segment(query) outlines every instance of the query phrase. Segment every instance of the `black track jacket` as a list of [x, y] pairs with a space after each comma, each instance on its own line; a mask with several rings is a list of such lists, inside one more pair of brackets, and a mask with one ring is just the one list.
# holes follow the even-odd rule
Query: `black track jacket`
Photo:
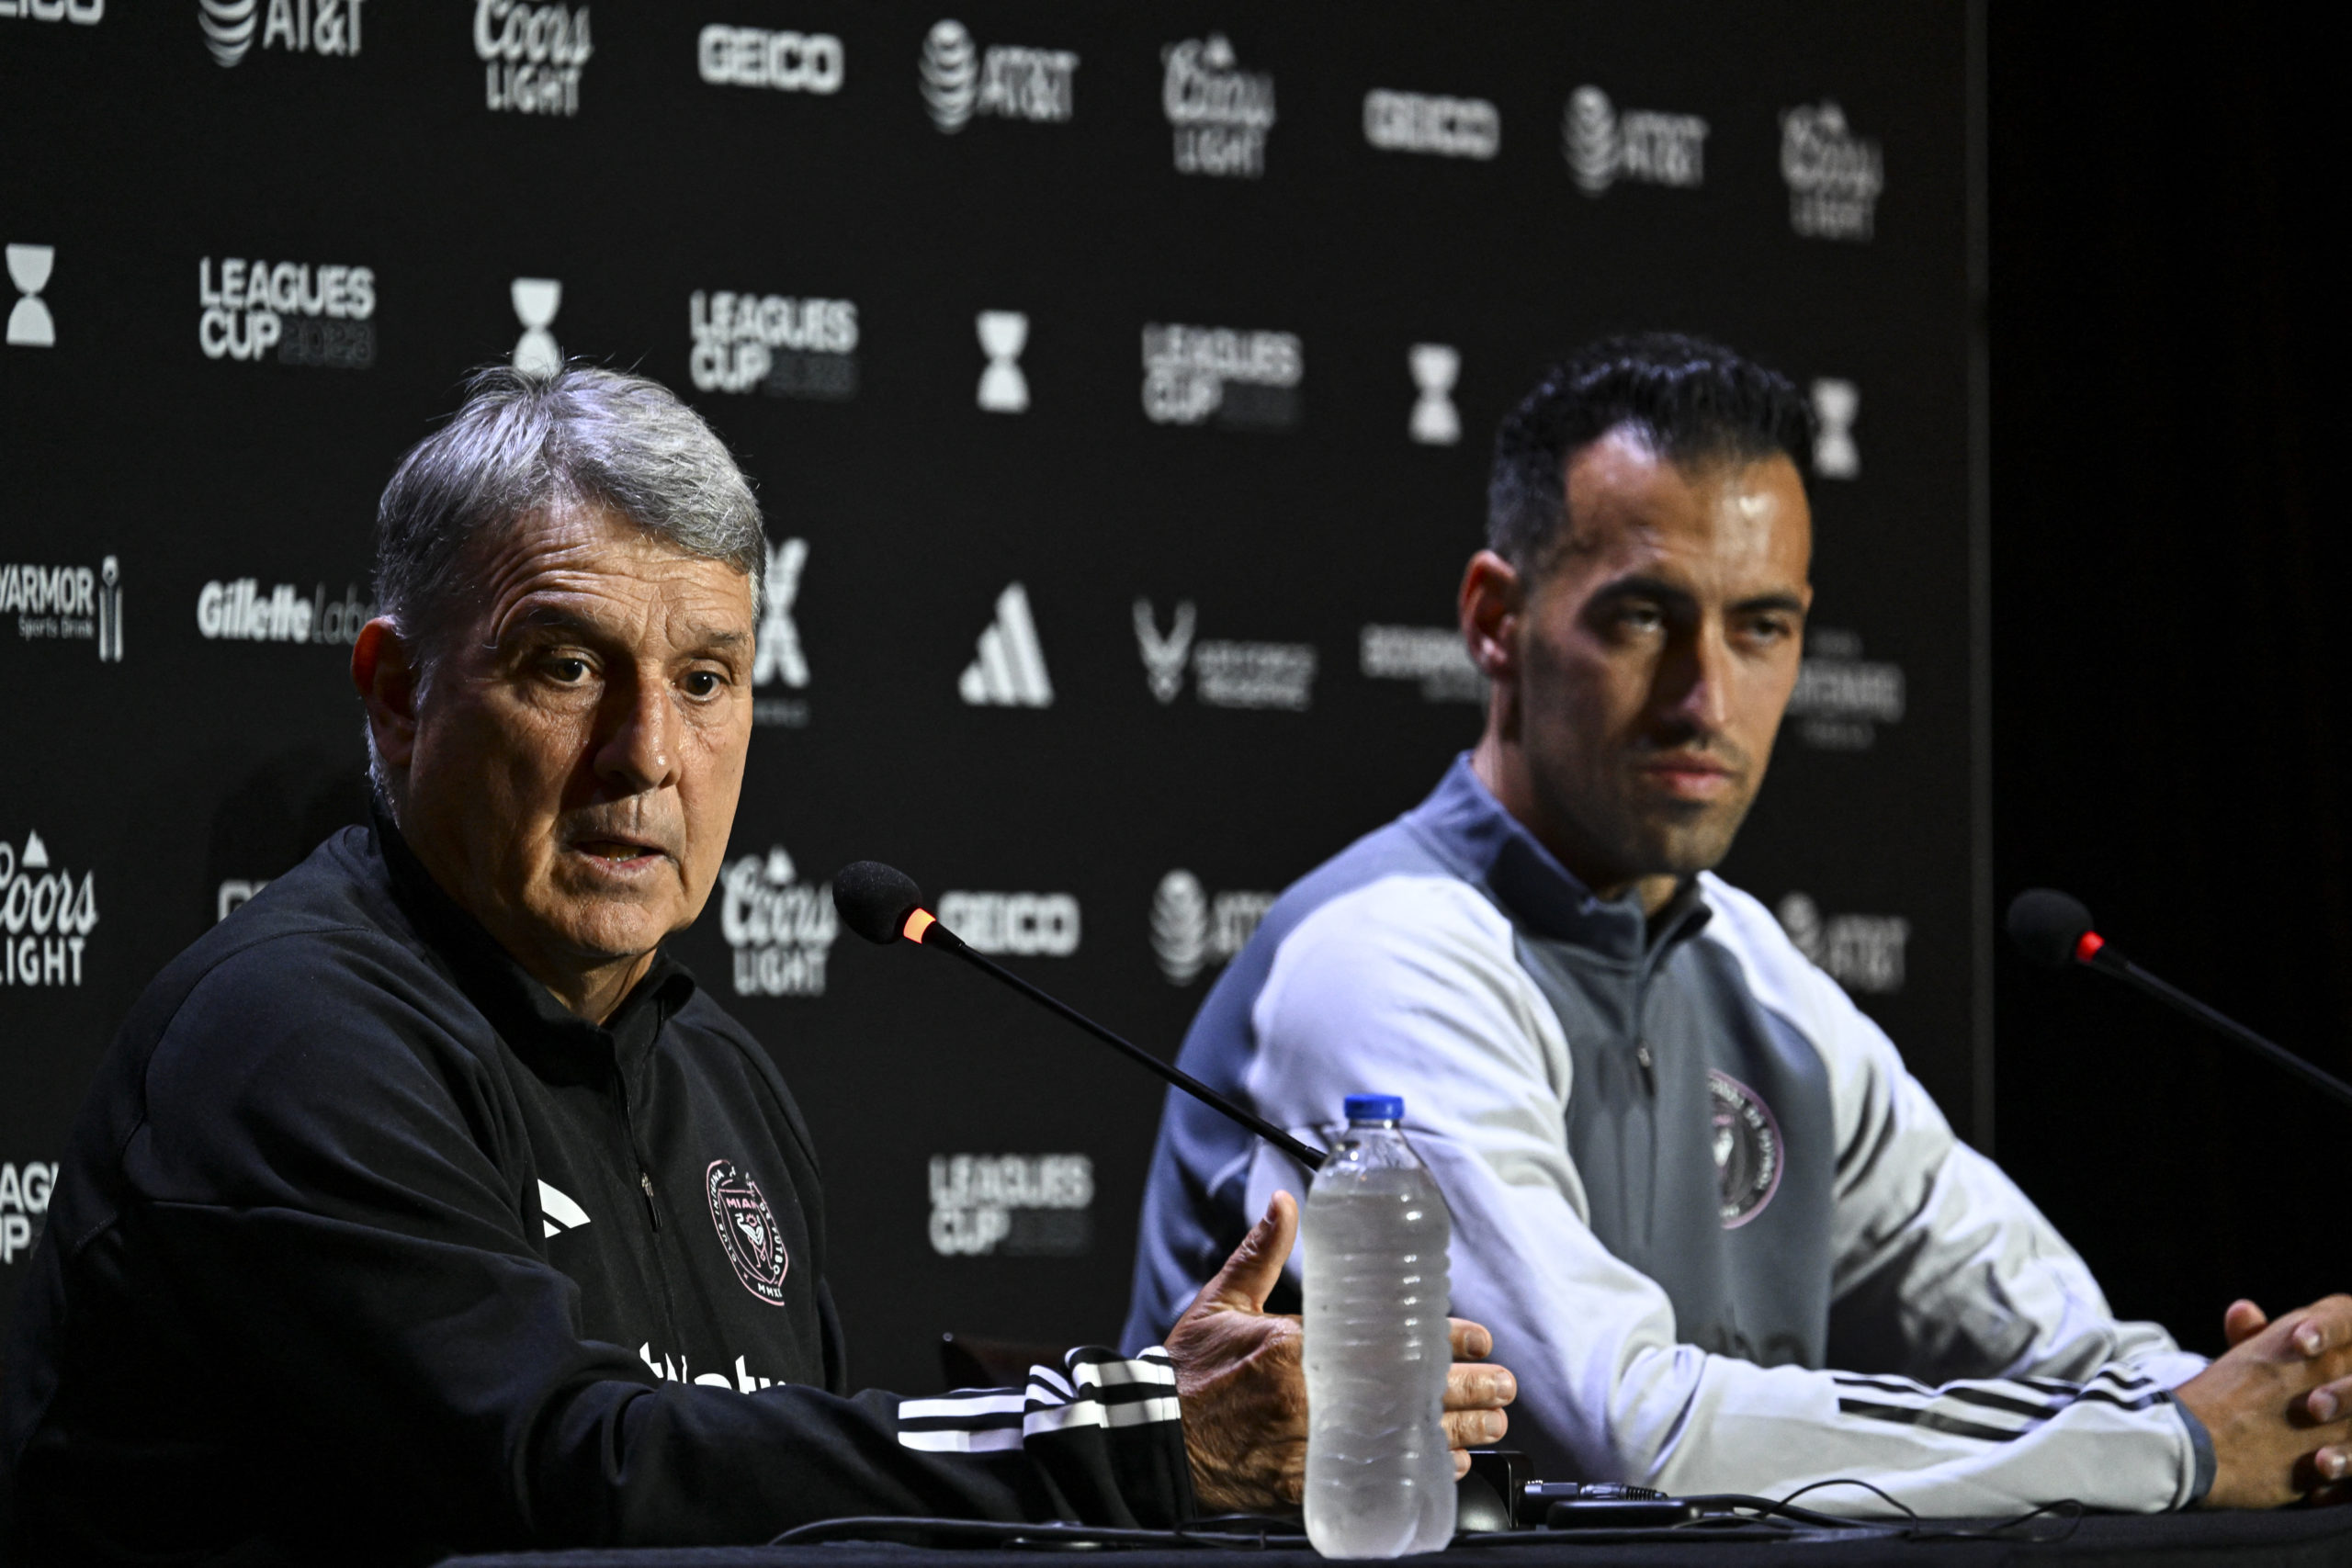
[[1079, 1349], [1019, 1389], [919, 1399], [847, 1392], [842, 1334], [825, 1281], [825, 1229], [817, 1160], [798, 1111], [769, 1057], [676, 964], [662, 958], [604, 1029], [568, 1014], [434, 884], [385, 823], [343, 831], [171, 963], [138, 1001], [107, 1058], [74, 1134], [7, 1348], [0, 1415], [0, 1554], [17, 1562], [429, 1562], [449, 1551], [525, 1545], [753, 1541], [828, 1516], [893, 1513], [1169, 1525], [1191, 1512], [1190, 1477], [1169, 1360]]

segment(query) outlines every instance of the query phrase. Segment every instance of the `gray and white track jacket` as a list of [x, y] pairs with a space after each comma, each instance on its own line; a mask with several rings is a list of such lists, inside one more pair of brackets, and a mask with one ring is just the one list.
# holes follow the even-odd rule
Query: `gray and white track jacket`
[[[1624, 1480], [1681, 1492], [1782, 1493], [1831, 1477], [1866, 1479], [1925, 1515], [1988, 1517], [2067, 1497], [2115, 1510], [2175, 1509], [2203, 1496], [2214, 1462], [2206, 1433], [2166, 1392], [2205, 1365], [2154, 1325], [2116, 1321], [2085, 1263], [1996, 1166], [1960, 1142], [1883, 1032], [1794, 948], [1757, 899], [1702, 874], [1653, 923], [1634, 903], [1594, 899], [1486, 791], [1462, 758], [1422, 806], [1354, 844], [1287, 891], [1204, 1004], [1180, 1057], [1183, 1067], [1309, 1141], [1328, 1141], [1346, 1093], [1402, 1094], [1408, 1134], [1436, 1174], [1453, 1213], [1453, 1309], [1487, 1325], [1521, 1382], [1510, 1437], [1547, 1479]], [[1182, 1095], [1170, 1094], [1147, 1190], [1127, 1344], [1155, 1345], [1279, 1187], [1304, 1194], [1299, 1167]], [[1812, 1495], [1810, 1505], [1854, 1514], [1885, 1506], [1851, 1487]]]

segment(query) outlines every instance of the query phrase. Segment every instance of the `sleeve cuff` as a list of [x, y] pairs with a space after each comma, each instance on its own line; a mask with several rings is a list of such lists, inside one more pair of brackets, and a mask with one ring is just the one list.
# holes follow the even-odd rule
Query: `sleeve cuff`
[[2194, 1454], [2194, 1472], [2188, 1495], [2179, 1506], [2185, 1509], [2199, 1506], [2209, 1493], [2215, 1479], [2217, 1461], [2211, 1436], [2205, 1425], [2177, 1397], [2167, 1393], [2167, 1398], [2187, 1430]]

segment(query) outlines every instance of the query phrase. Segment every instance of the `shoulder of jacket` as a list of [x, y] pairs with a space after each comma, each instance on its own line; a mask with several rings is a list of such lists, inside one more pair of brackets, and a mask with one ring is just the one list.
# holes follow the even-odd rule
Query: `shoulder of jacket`
[[1515, 929], [1508, 916], [1480, 889], [1459, 877], [1432, 871], [1398, 871], [1381, 875], [1330, 897], [1301, 918], [1283, 940], [1279, 956], [1313, 950], [1325, 959], [1352, 953], [1369, 961], [1408, 954], [1417, 964], [1499, 961], [1512, 965]]
[[1701, 887], [1713, 917], [1695, 940], [1725, 951], [1737, 964], [1751, 998], [1804, 1037], [1825, 1056], [1841, 1056], [1883, 1038], [1841, 987], [1796, 947], [1771, 911], [1758, 899], [1709, 872], [1700, 874]]
[[821, 1168], [811, 1135], [776, 1063], [745, 1024], [732, 1015], [698, 984], [691, 998], [671, 1020], [671, 1028], [682, 1043], [688, 1043], [711, 1066], [710, 1057], [735, 1066], [763, 1088], [775, 1101], [775, 1109], [813, 1168]]

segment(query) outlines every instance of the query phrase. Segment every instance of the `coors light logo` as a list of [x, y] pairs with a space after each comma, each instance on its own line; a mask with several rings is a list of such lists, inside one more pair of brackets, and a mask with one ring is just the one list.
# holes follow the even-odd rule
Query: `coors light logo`
[[1173, 132], [1173, 163], [1178, 173], [1256, 179], [1263, 175], [1266, 137], [1275, 120], [1274, 84], [1272, 75], [1239, 71], [1232, 44], [1220, 33], [1203, 39], [1190, 39], [1164, 47], [1163, 107]]

